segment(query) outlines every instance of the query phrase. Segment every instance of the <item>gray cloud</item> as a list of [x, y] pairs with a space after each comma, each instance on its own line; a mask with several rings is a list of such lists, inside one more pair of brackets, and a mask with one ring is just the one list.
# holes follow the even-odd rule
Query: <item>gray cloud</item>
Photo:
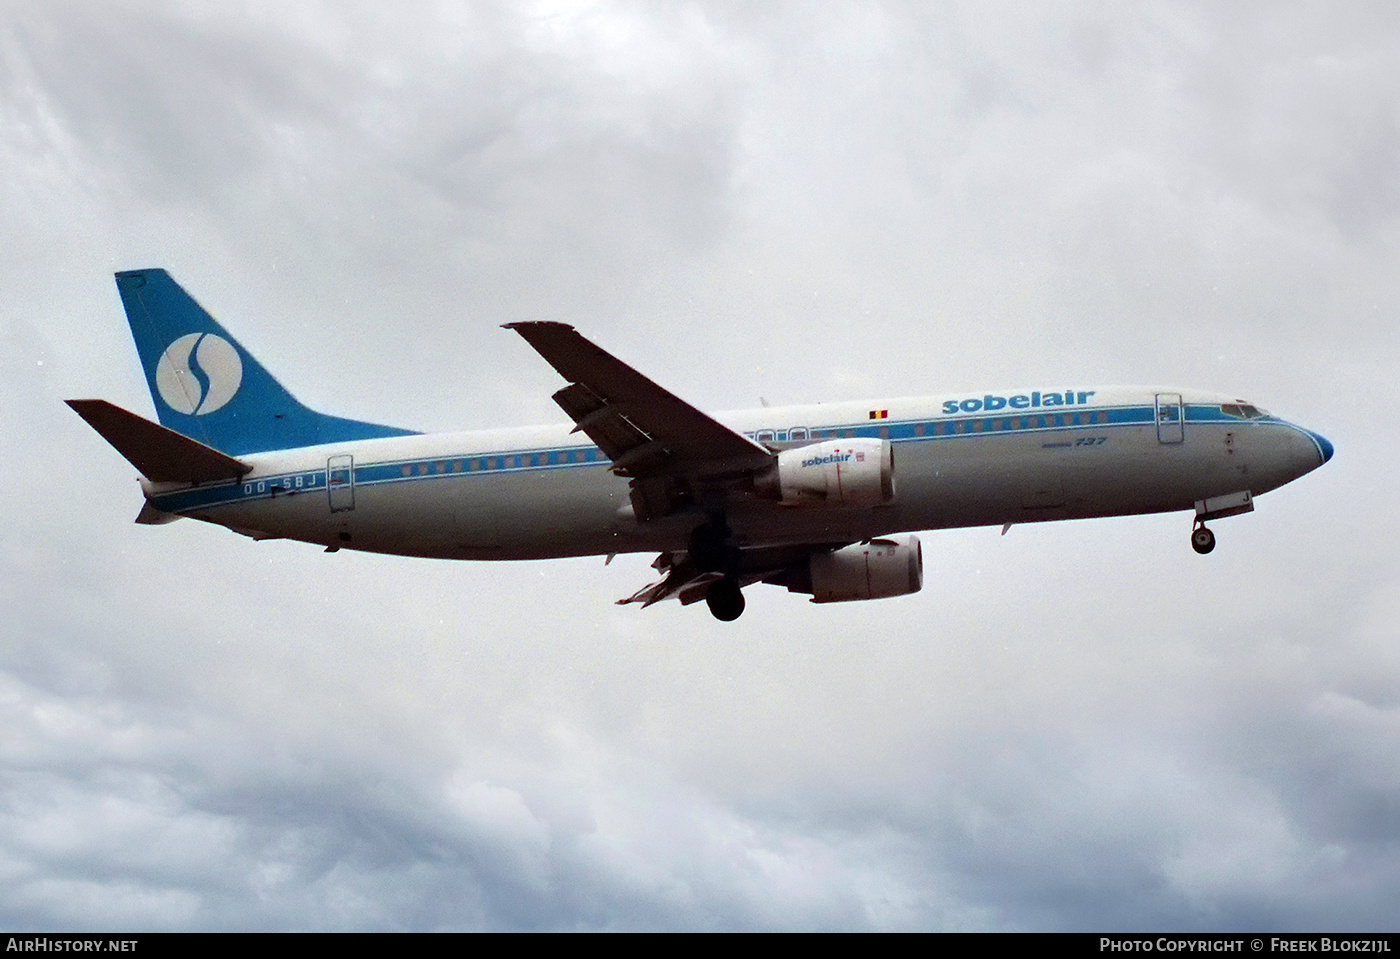
[[[1118, 5], [779, 5], [602, 3], [277, 6], [18, 4], [0, 35], [0, 241], [6, 250], [0, 332], [4, 521], [0, 526], [0, 920], [11, 929], [1388, 929], [1397, 893], [1397, 514], [1389, 488], [1396, 458], [1373, 415], [1396, 405], [1396, 31], [1388, 7]], [[928, 535], [926, 591], [902, 600], [823, 609], [757, 589], [737, 631], [690, 609], [613, 607], [648, 577], [647, 557], [508, 565], [437, 564], [248, 541], [197, 523], [138, 528], [132, 471], [60, 403], [91, 395], [150, 411], [110, 279], [111, 270], [166, 265], [310, 404], [347, 415], [441, 430], [558, 419], [554, 374], [497, 325], [517, 319], [563, 318], [705, 409], [1059, 379], [1182, 383], [1232, 391], [1324, 432], [1339, 450], [1325, 470], [1261, 499], [1256, 514], [1219, 523], [1221, 547], [1205, 562], [1187, 550], [1182, 515]]]

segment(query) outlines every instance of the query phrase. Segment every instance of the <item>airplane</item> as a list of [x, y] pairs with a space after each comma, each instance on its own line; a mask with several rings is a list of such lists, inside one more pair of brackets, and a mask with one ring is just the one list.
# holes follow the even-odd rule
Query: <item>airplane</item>
[[941, 396], [764, 408], [710, 416], [679, 398], [561, 322], [507, 323], [567, 381], [553, 396], [571, 423], [436, 435], [322, 414], [303, 406], [162, 268], [117, 272], [116, 280], [160, 424], [102, 400], [68, 400], [69, 405], [140, 472], [145, 502], [135, 522], [155, 525], [187, 517], [227, 527], [256, 540], [289, 539], [340, 549], [433, 558], [521, 560], [655, 551], [660, 580], [617, 602], [647, 606], [671, 597], [687, 605], [703, 599], [716, 619], [734, 621], [745, 610], [744, 588], [760, 582], [780, 586], [822, 604], [915, 594], [923, 585], [922, 548], [915, 531], [1048, 521], [1194, 510], [1191, 546], [1204, 555], [1216, 546], [1208, 521], [1253, 511], [1254, 498], [1310, 472], [1333, 457], [1333, 444], [1240, 398], [1173, 387], [1088, 387], [1076, 382]]

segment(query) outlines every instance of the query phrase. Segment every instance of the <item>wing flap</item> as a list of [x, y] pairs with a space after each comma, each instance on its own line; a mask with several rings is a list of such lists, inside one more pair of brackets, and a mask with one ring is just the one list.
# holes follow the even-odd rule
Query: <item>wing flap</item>
[[553, 399], [575, 423], [575, 431], [583, 432], [612, 460], [616, 461], [628, 451], [649, 441], [648, 436], [626, 418], [625, 410], [620, 404], [609, 404], [580, 383], [573, 383], [554, 394]]
[[67, 404], [148, 479], [155, 482], [186, 482], [194, 484], [235, 479], [251, 471], [249, 465], [174, 431], [149, 421], [109, 402], [101, 400], [67, 400]]
[[[631, 596], [617, 601], [617, 605], [640, 604], [643, 608], [674, 597], [684, 606], [703, 600], [710, 586], [727, 575], [721, 571], [701, 571], [689, 551], [660, 553], [652, 565], [664, 574], [661, 579], [639, 590]], [[814, 555], [832, 552], [848, 543], [836, 542], [750, 548], [740, 549], [737, 565], [729, 571], [743, 587], [759, 581], [791, 587], [792, 577], [803, 569]]]
[[651, 443], [666, 454], [627, 471], [635, 476], [658, 472], [703, 473], [765, 466], [771, 455], [764, 447], [723, 425], [592, 343], [565, 323], [543, 321], [506, 324], [518, 333], [571, 384], [553, 397], [574, 421], [615, 463], [633, 449]]
[[616, 601], [617, 606], [638, 603], [644, 608], [671, 597], [677, 597], [683, 605], [688, 605], [703, 599], [707, 590], [712, 583], [724, 578], [719, 572], [697, 573], [692, 568], [687, 571], [675, 570], [670, 572], [661, 580], [643, 588], [628, 598]]

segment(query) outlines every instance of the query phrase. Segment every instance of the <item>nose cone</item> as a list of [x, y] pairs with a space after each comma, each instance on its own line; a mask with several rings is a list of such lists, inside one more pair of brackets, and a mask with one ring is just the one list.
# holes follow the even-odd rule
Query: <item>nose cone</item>
[[1332, 458], [1334, 451], [1333, 445], [1324, 437], [1312, 431], [1307, 431], [1308, 435], [1314, 444], [1321, 461], [1319, 465], [1327, 463]]
[[1294, 479], [1318, 468], [1332, 458], [1334, 449], [1330, 441], [1318, 434], [1304, 428], [1295, 426], [1288, 444]]

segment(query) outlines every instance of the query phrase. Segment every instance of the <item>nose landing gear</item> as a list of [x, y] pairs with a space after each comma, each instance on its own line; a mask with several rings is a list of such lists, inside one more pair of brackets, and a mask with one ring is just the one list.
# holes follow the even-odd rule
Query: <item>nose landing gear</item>
[[1215, 534], [1202, 523], [1198, 522], [1191, 535], [1192, 548], [1199, 554], [1204, 555], [1209, 553], [1215, 548], [1216, 542]]
[[1215, 548], [1215, 535], [1204, 525], [1206, 521], [1250, 512], [1254, 510], [1252, 491], [1243, 490], [1214, 497], [1195, 502], [1196, 515], [1191, 536], [1192, 547], [1197, 553], [1202, 555], [1210, 553]]

